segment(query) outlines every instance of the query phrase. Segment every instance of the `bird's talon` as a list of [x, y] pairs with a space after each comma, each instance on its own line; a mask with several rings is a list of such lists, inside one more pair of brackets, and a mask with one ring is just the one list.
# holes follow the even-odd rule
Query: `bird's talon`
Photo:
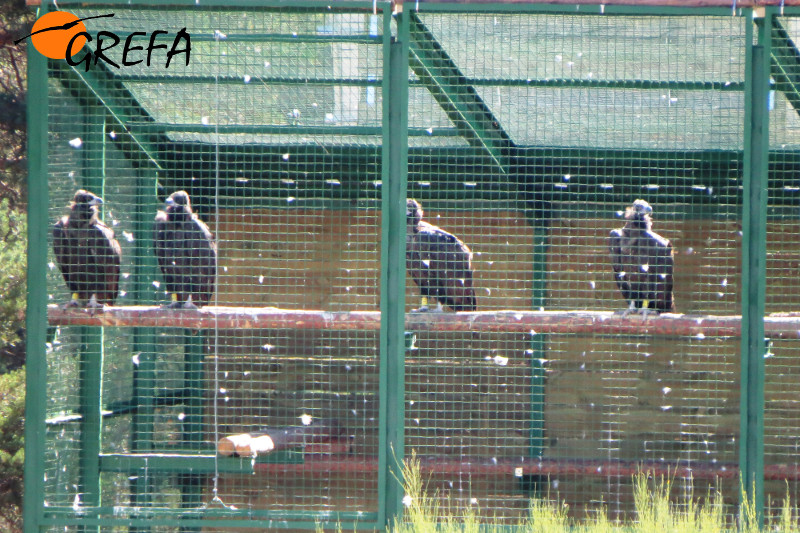
[[200, 308], [190, 301], [186, 301], [181, 307], [184, 309], [192, 309], [196, 310]]
[[411, 313], [416, 313], [429, 312], [430, 310], [431, 309], [427, 306], [421, 306], [421, 307], [416, 309], [412, 309]]
[[183, 304], [179, 301], [174, 301], [170, 303], [162, 305], [161, 308], [164, 309], [175, 309], [183, 307]]

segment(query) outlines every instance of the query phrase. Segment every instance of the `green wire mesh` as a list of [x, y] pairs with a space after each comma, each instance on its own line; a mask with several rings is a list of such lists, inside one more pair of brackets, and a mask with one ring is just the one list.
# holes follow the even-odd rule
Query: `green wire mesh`
[[[624, 226], [624, 210], [638, 197], [653, 205], [654, 230], [674, 246], [676, 312], [696, 316], [740, 314], [746, 19], [732, 16], [603, 16], [493, 12], [490, 5], [462, 13], [415, 12], [406, 5], [410, 36], [407, 194], [421, 203], [426, 221], [459, 238], [471, 249], [477, 311], [618, 311], [628, 307], [615, 284], [607, 242], [610, 230]], [[74, 8], [80, 17], [115, 11], [102, 28], [120, 33], [186, 28], [192, 36], [192, 62], [72, 71], [62, 60], [49, 64], [49, 220], [64, 216], [75, 189], [86, 188], [103, 197], [102, 217], [124, 249], [118, 306], [153, 306], [171, 302], [152, 247], [153, 219], [170, 193], [187, 190], [196, 212], [214, 233], [219, 251], [218, 281], [210, 306], [334, 312], [379, 311], [382, 227], [385, 41], [383, 12], [295, 7], [231, 9], [130, 8]], [[56, 531], [75, 530], [91, 517], [104, 520], [102, 530], [153, 531], [279, 527], [314, 528], [317, 521], [375, 524], [380, 507], [380, 335], [372, 330], [294, 327], [183, 328], [166, 311], [154, 326], [51, 326], [47, 346], [47, 411], [44, 468], [44, 511]], [[480, 331], [470, 327], [408, 331], [405, 358], [405, 449], [418, 455], [431, 492], [448, 501], [455, 517], [470, 509], [487, 521], [513, 523], [525, 518], [532, 497], [563, 500], [576, 518], [604, 510], [614, 519], [632, 517], [633, 474], [646, 468], [674, 477], [675, 497], [722, 490], [726, 515], [734, 517], [738, 496], [740, 353], [739, 337], [645, 334], [635, 318], [623, 334]], [[773, 60], [785, 67], [787, 79], [776, 77], [772, 96], [767, 312], [791, 312], [797, 309], [797, 182], [793, 174], [798, 120], [791, 80], [798, 68], [796, 19], [782, 16], [773, 32]], [[785, 465], [796, 455], [794, 340], [774, 340], [767, 356], [765, 452], [772, 501], [799, 490]], [[307, 431], [298, 442], [258, 457], [225, 458], [216, 452], [221, 437], [289, 430]], [[52, 255], [48, 273], [49, 304], [63, 304], [71, 298]], [[408, 275], [404, 303], [408, 314], [422, 305], [419, 286]]]
[[[768, 209], [767, 217], [766, 314], [792, 313], [797, 307], [799, 294], [795, 272], [798, 264], [798, 210], [796, 200], [798, 192], [796, 175], [785, 169], [800, 141], [797, 93], [785, 85], [798, 74], [798, 58], [795, 45], [800, 27], [797, 17], [775, 17], [771, 28], [774, 89], [770, 94], [770, 159]], [[766, 469], [776, 473], [766, 478], [765, 487], [766, 497], [774, 501], [782, 501], [788, 495], [796, 499], [798, 485], [796, 477], [786, 480], [786, 466], [798, 445], [796, 436], [800, 422], [792, 407], [797, 390], [796, 382], [791, 377], [797, 373], [795, 358], [798, 341], [773, 339], [768, 342], [765, 358], [765, 399], [764, 460]]]

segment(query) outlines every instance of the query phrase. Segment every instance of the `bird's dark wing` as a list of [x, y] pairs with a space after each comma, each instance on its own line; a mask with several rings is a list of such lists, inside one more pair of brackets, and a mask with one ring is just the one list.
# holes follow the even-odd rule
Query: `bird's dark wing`
[[625, 237], [622, 229], [615, 229], [610, 232], [608, 241], [615, 281], [625, 300], [629, 303], [633, 298], [630, 284], [625, 267], [626, 263], [624, 255], [622, 251], [622, 242]]
[[68, 227], [68, 217], [64, 216], [53, 226], [53, 246], [57, 264], [68, 287], [71, 292], [77, 292], [78, 288], [75, 282], [72, 278], [74, 269], [73, 267], [74, 261], [71, 256], [71, 251], [75, 248], [70, 243]]
[[93, 291], [96, 295], [98, 303], [112, 305], [119, 294], [119, 282], [121, 270], [121, 261], [122, 253], [119, 243], [114, 237], [114, 231], [99, 221], [90, 227], [91, 232], [89, 239], [90, 256], [94, 262], [98, 272], [97, 286]]
[[650, 230], [645, 234], [649, 244], [650, 284], [648, 292], [653, 300], [654, 307], [661, 311], [674, 311], [673, 280], [674, 257], [671, 242]]
[[175, 261], [176, 257], [173, 243], [174, 241], [172, 225], [168, 221], [166, 213], [160, 210], [156, 215], [154, 227], [154, 245], [156, 257], [160, 268], [164, 277], [164, 281], [166, 289], [170, 294], [180, 292], [175, 277], [177, 273]]
[[436, 297], [442, 304], [447, 305], [455, 311], [474, 311], [476, 307], [476, 300], [473, 285], [473, 272], [471, 262], [471, 251], [462, 241], [453, 235], [437, 227], [421, 222], [416, 238], [418, 245], [419, 253], [423, 266], [427, 267], [427, 280], [431, 294]]
[[201, 306], [207, 305], [213, 295], [217, 266], [217, 249], [212, 235], [207, 226], [196, 217], [177, 222], [168, 220], [166, 213], [159, 212], [155, 224], [155, 245], [156, 253], [164, 278], [167, 291], [178, 295], [179, 301], [186, 302], [190, 295], [194, 304]]
[[192, 265], [196, 268], [196, 280], [192, 298], [200, 305], [207, 305], [213, 295], [217, 268], [217, 247], [212, 234], [205, 223], [193, 216], [189, 240], [191, 244]]
[[97, 222], [87, 227], [71, 228], [67, 216], [55, 224], [53, 231], [55, 256], [59, 267], [70, 291], [78, 294], [80, 299], [89, 299], [93, 294], [99, 304], [113, 304], [119, 293], [119, 282], [121, 267], [121, 247], [114, 237], [113, 231], [102, 223]]
[[406, 241], [406, 268], [408, 273], [419, 287], [421, 295], [425, 297], [430, 297], [428, 281], [429, 273], [429, 260], [424, 260], [416, 234], [408, 234]]

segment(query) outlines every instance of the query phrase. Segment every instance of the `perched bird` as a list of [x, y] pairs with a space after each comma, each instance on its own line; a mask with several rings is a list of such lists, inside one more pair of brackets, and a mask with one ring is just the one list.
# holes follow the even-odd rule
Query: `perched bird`
[[194, 308], [207, 305], [213, 295], [217, 265], [217, 248], [212, 235], [207, 226], [192, 211], [189, 195], [184, 191], [176, 191], [165, 200], [165, 210], [158, 212], [155, 221], [155, 234], [154, 239], [156, 255], [163, 275], [167, 291], [171, 294], [171, 303], [164, 307], [171, 308]]
[[627, 222], [624, 227], [610, 231], [609, 245], [616, 282], [624, 298], [629, 302], [629, 306], [622, 314], [628, 314], [637, 310], [646, 314], [652, 310], [656, 312], [674, 311], [673, 286], [673, 249], [670, 241], [652, 231], [652, 208], [648, 202], [638, 199], [626, 210], [624, 217]]
[[455, 236], [429, 223], [422, 221], [423, 211], [420, 204], [415, 199], [408, 199], [406, 211], [407, 219], [406, 253], [407, 269], [420, 290], [422, 298], [422, 306], [415, 311], [428, 311], [428, 298], [436, 298], [439, 311], [442, 305], [446, 305], [455, 311], [476, 311], [476, 300], [473, 284], [472, 254], [468, 246]]
[[105, 305], [112, 305], [119, 294], [119, 283], [121, 267], [121, 248], [111, 229], [98, 220], [98, 206], [103, 203], [101, 198], [90, 192], [81, 189], [76, 192], [70, 205], [70, 213], [59, 220], [53, 227], [53, 244], [57, 263], [67, 285], [73, 296], [67, 307], [77, 307], [84, 301], [89, 308], [101, 308]]

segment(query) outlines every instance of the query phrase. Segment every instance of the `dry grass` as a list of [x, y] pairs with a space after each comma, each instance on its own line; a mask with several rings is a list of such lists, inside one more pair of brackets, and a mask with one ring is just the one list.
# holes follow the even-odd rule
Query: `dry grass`
[[[556, 533], [560, 532], [585, 533], [757, 533], [762, 530], [757, 525], [755, 507], [752, 501], [746, 502], [736, 524], [732, 524], [724, 512], [722, 495], [718, 492], [711, 492], [698, 499], [691, 494], [685, 495], [683, 501], [675, 502], [670, 499], [672, 479], [663, 478], [653, 480], [643, 474], [636, 476], [634, 492], [637, 520], [626, 523], [611, 521], [605, 513], [592, 514], [591, 519], [577, 521], [568, 517], [568, 507], [562, 502], [545, 499], [531, 499], [528, 518], [514, 527], [514, 531], [536, 533]], [[405, 513], [389, 530], [393, 533], [497, 533], [509, 530], [508, 526], [482, 524], [475, 512], [468, 509], [455, 509], [448, 503], [442, 504], [437, 494], [426, 491], [426, 484], [420, 472], [418, 460], [413, 456], [404, 463], [403, 478], [406, 495], [404, 499]], [[781, 514], [769, 524], [769, 531], [785, 533], [800, 533], [797, 510], [793, 506], [788, 494], [781, 504]], [[463, 517], [456, 520], [453, 516]]]

